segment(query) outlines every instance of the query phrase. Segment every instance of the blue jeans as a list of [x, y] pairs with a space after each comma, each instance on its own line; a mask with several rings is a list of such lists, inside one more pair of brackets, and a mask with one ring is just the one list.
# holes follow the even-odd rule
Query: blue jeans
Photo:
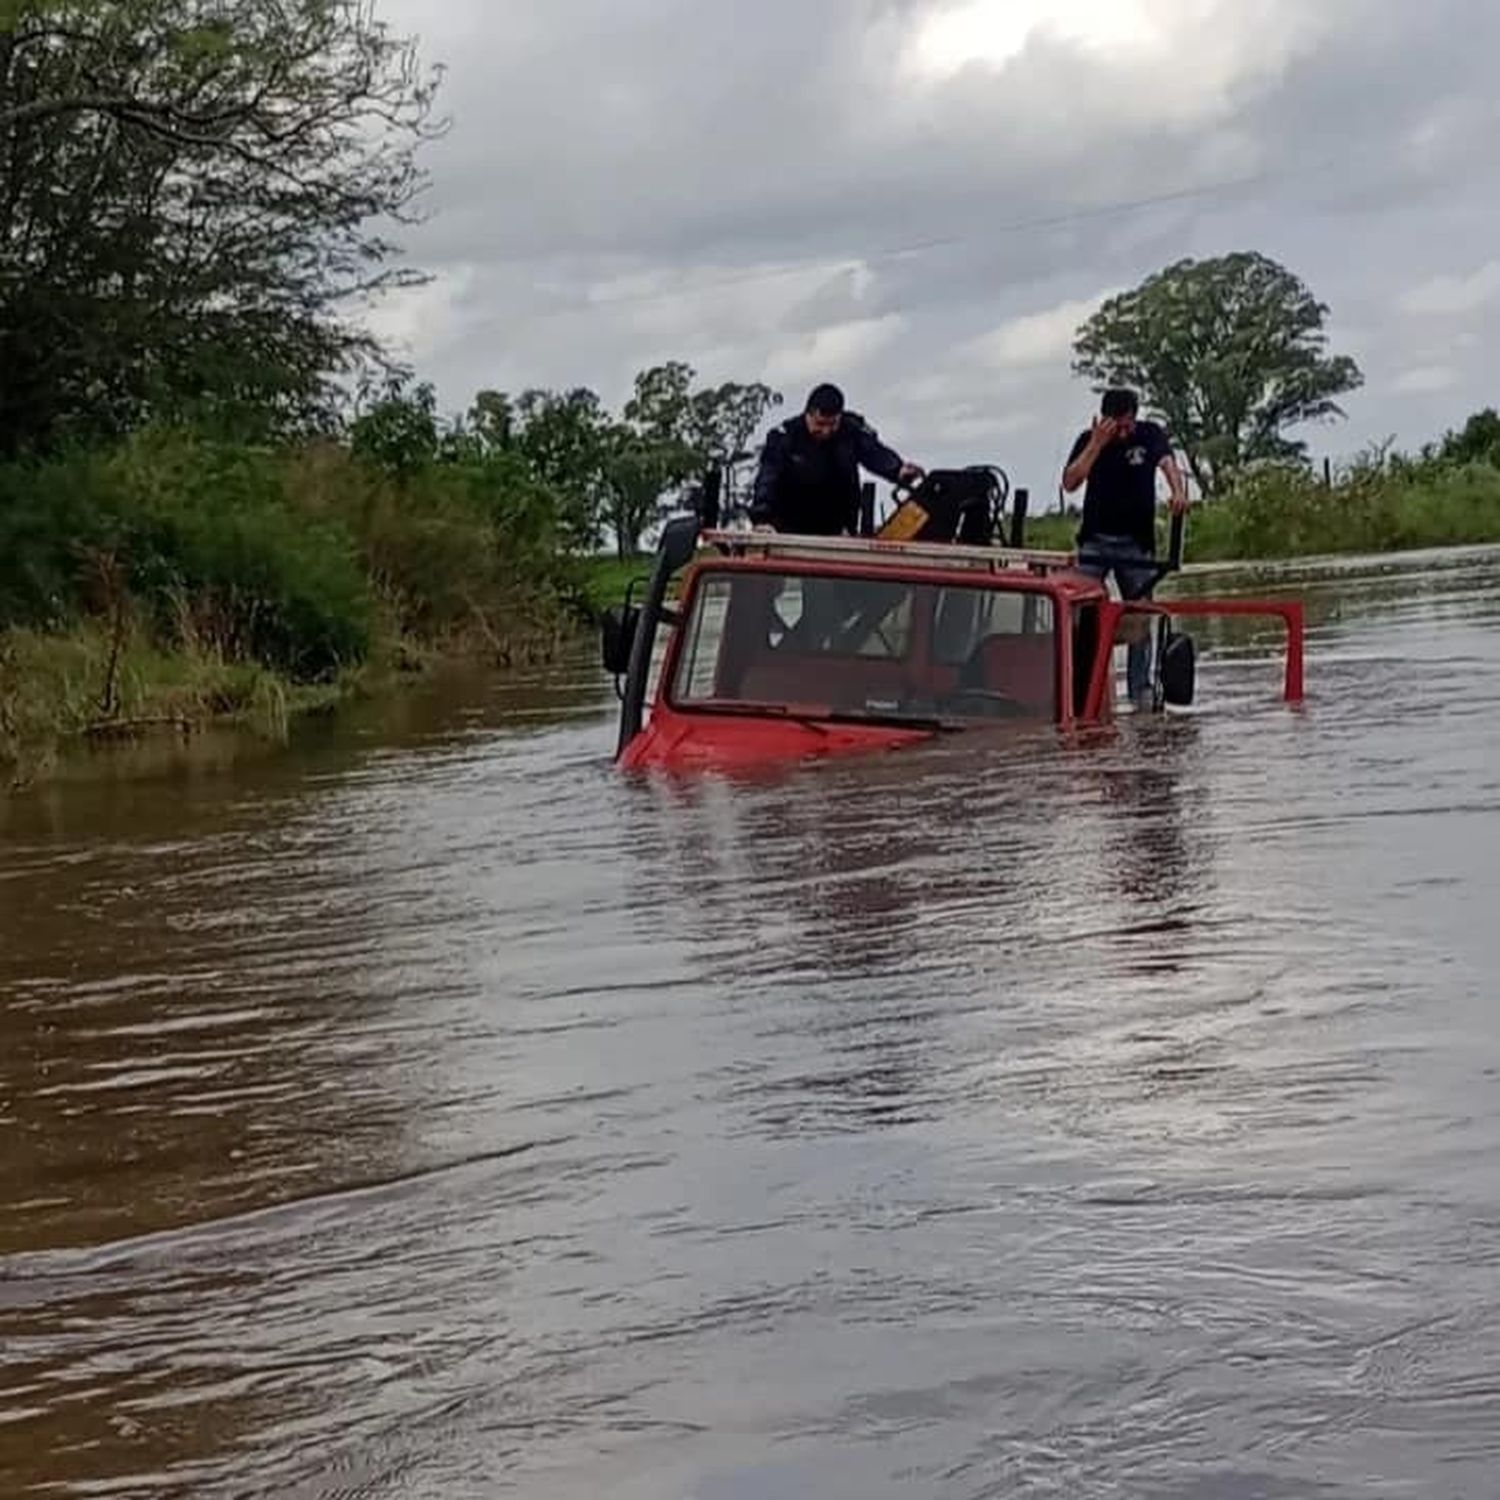
[[[1131, 537], [1119, 535], [1098, 535], [1079, 545], [1077, 569], [1090, 576], [1103, 579], [1113, 572], [1122, 598], [1126, 600], [1149, 598], [1156, 579], [1157, 564], [1155, 558]], [[1152, 691], [1151, 673], [1152, 645], [1149, 635], [1127, 647], [1127, 690], [1133, 700]]]

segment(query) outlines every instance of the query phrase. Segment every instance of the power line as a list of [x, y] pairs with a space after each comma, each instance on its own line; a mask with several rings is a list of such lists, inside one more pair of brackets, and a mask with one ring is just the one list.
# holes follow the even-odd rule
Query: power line
[[672, 301], [721, 289], [851, 268], [873, 266], [916, 257], [994, 237], [1045, 230], [1121, 216], [1251, 188], [1265, 183], [1314, 175], [1342, 164], [1339, 158], [1329, 158], [1318, 164], [1286, 172], [1264, 171], [1219, 182], [1095, 206], [1001, 222], [978, 233], [937, 237], [895, 246], [865, 254], [805, 261], [771, 268], [759, 267], [667, 289], [590, 298], [580, 303], [533, 313], [532, 320], [580, 314], [610, 307], [644, 305]]

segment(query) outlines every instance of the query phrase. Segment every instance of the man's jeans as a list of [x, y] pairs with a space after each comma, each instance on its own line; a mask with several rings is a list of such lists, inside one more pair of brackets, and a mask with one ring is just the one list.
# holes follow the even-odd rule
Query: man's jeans
[[[1081, 544], [1078, 553], [1078, 570], [1101, 580], [1113, 571], [1122, 599], [1131, 600], [1150, 597], [1157, 571], [1156, 559], [1131, 537], [1116, 535], [1098, 535]], [[1143, 638], [1127, 647], [1127, 689], [1133, 702], [1152, 692], [1151, 671], [1152, 645], [1149, 633]]]

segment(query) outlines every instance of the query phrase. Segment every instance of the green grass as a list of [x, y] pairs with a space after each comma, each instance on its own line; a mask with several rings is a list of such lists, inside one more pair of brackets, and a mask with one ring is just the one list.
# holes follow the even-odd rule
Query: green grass
[[1071, 550], [1076, 544], [1076, 534], [1079, 522], [1076, 516], [1053, 512], [1028, 516], [1025, 530], [1024, 545], [1031, 549], [1063, 551]]
[[[1184, 554], [1186, 562], [1256, 562], [1317, 555], [1377, 553], [1500, 542], [1500, 469], [1488, 463], [1407, 462], [1396, 460], [1360, 460], [1329, 486], [1305, 469], [1272, 468], [1244, 477], [1229, 493], [1193, 505], [1188, 518]], [[1055, 513], [1029, 518], [1026, 541], [1030, 547], [1066, 549], [1074, 547], [1078, 517]], [[1171, 518], [1164, 507], [1158, 513], [1158, 553], [1165, 556]]]
[[164, 733], [191, 734], [213, 722], [234, 724], [259, 737], [284, 742], [294, 716], [332, 705], [360, 687], [363, 673], [356, 671], [324, 684], [298, 684], [257, 663], [229, 662], [201, 650], [161, 649], [134, 628], [121, 639], [97, 622], [85, 622], [58, 633], [15, 628], [0, 632], [0, 784], [23, 785], [45, 777], [71, 748], [110, 743]]
[[580, 598], [585, 616], [595, 621], [604, 609], [622, 602], [627, 588], [632, 580], [640, 579], [635, 591], [638, 596], [655, 566], [655, 554], [645, 553], [623, 560], [611, 555], [590, 556], [579, 560]]
[[1486, 463], [1454, 465], [1396, 463], [1357, 466], [1330, 489], [1303, 471], [1272, 470], [1247, 478], [1229, 495], [1195, 507], [1190, 518], [1186, 551], [1189, 561], [1252, 561], [1325, 554], [1378, 553], [1500, 541], [1500, 470]]

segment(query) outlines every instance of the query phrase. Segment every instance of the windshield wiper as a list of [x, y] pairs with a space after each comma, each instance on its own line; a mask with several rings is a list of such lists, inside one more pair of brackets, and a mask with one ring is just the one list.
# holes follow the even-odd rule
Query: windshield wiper
[[931, 715], [904, 714], [897, 711], [864, 711], [827, 709], [819, 710], [800, 710], [777, 704], [748, 701], [722, 700], [707, 711], [721, 713], [772, 716], [793, 722], [825, 735], [832, 724], [860, 724], [876, 726], [906, 728], [936, 733], [954, 733], [966, 727], [962, 722]]
[[931, 732], [952, 732], [962, 727], [955, 721], [932, 715], [907, 714], [896, 711], [830, 710], [820, 716], [826, 722], [864, 724], [925, 730]]

